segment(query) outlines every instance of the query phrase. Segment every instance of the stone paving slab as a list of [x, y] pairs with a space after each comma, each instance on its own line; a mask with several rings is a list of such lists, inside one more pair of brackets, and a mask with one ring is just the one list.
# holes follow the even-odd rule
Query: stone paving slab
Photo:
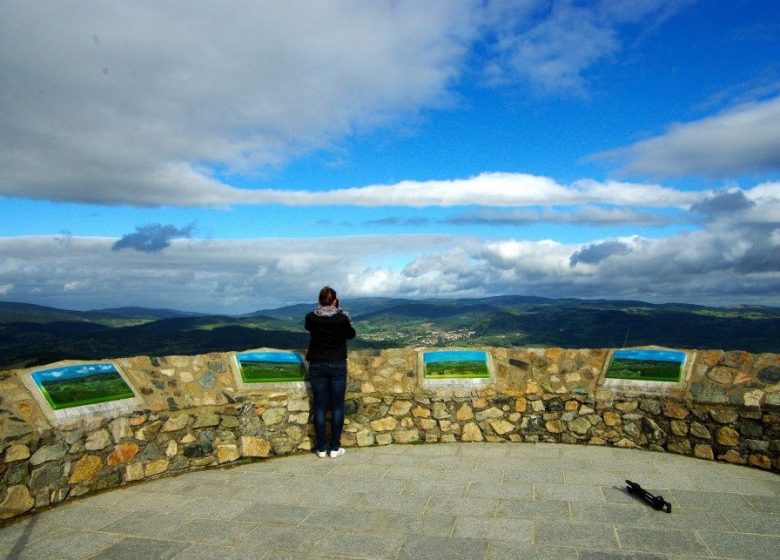
[[176, 530], [180, 527], [191, 521], [191, 516], [184, 514], [161, 514], [151, 513], [145, 514], [129, 513], [117, 520], [101, 527], [102, 531], [140, 537], [163, 538], [173, 530]]
[[452, 535], [456, 519], [455, 515], [439, 514], [433, 514], [411, 515], [407, 513], [391, 512], [383, 512], [378, 523], [372, 529], [377, 532], [385, 532], [398, 533], [407, 535], [412, 534], [423, 534], [441, 537], [448, 537]]
[[696, 532], [640, 527], [618, 527], [617, 532], [620, 544], [620, 548], [631, 551], [654, 553], [708, 555], [708, 550], [701, 538]]
[[469, 485], [467, 492], [468, 498], [475, 497], [499, 498], [510, 499], [532, 499], [534, 491], [532, 484], [524, 483], [518, 483], [514, 481], [505, 483], [473, 483]]
[[166, 540], [158, 540], [128, 537], [113, 544], [95, 556], [88, 557], [97, 560], [136, 560], [142, 558], [153, 558], [163, 560], [169, 560], [190, 546], [186, 543]]
[[455, 480], [410, 480], [405, 482], [400, 492], [404, 494], [429, 495], [442, 495], [465, 496], [469, 490], [473, 485], [456, 478]]
[[[685, 457], [634, 450], [549, 444], [461, 444], [403, 445], [353, 449], [337, 460], [319, 459], [310, 454], [267, 460], [234, 468], [206, 470], [134, 485], [66, 503], [0, 529], [0, 559], [122, 559], [126, 558], [307, 560], [324, 559], [466, 559], [495, 560], [525, 558], [568, 560], [624, 560], [775, 559], [780, 548], [780, 476], [740, 466], [711, 463]], [[626, 477], [673, 503], [673, 514], [655, 511], [624, 491]]]
[[521, 519], [544, 520], [549, 519], [570, 520], [570, 506], [567, 502], [559, 501], [519, 500], [515, 499], [500, 499], [496, 515], [498, 517], [509, 517]]

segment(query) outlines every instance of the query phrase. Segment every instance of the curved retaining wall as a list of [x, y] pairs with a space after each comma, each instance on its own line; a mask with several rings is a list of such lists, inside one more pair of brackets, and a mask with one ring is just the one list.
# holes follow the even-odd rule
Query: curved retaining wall
[[[344, 446], [358, 446], [465, 441], [554, 442], [631, 447], [689, 455], [708, 460], [720, 460], [780, 472], [780, 355], [698, 350], [687, 379], [674, 390], [659, 394], [603, 387], [601, 380], [608, 350], [492, 348], [494, 377], [488, 384], [433, 386], [419, 381], [419, 355], [416, 349], [350, 352]], [[0, 522], [82, 495], [144, 479], [311, 450], [313, 433], [307, 390], [302, 384], [238, 390], [231, 369], [232, 353], [193, 356], [139, 357], [114, 360], [141, 395], [144, 405], [128, 411], [52, 423], [22, 380], [28, 370], [0, 371]]]

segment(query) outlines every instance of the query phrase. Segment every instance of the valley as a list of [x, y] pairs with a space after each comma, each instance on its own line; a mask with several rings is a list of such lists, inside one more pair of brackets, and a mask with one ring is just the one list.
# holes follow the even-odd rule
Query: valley
[[[680, 304], [653, 304], [635, 301], [552, 299], [521, 296], [501, 296], [488, 298], [415, 300], [384, 298], [362, 298], [342, 302], [350, 312], [358, 335], [350, 344], [351, 349], [377, 349], [393, 347], [478, 347], [553, 346], [573, 348], [612, 348], [653, 345], [673, 348], [741, 350], [751, 352], [780, 352], [780, 309], [768, 307], [715, 308]], [[94, 360], [139, 355], [186, 355], [261, 348], [306, 349], [309, 334], [303, 329], [303, 318], [312, 306], [302, 304], [263, 310], [240, 316], [204, 315], [167, 310], [132, 308], [74, 311], [10, 302], [0, 302], [0, 368], [32, 367], [66, 359]]]

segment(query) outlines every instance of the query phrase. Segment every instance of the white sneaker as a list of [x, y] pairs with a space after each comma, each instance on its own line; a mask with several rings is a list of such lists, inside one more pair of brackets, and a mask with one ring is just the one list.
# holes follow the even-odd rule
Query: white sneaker
[[327, 452], [325, 451], [316, 451], [316, 454], [318, 458], [324, 458], [327, 456]]
[[345, 454], [345, 449], [340, 447], [339, 449], [330, 451], [330, 458], [334, 459], [335, 458], [339, 457]]

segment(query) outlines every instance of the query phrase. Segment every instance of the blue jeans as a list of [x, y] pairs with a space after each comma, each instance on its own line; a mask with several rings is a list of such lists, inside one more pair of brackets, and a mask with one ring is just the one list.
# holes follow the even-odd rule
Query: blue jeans
[[310, 362], [309, 367], [309, 378], [314, 398], [313, 411], [317, 451], [326, 451], [326, 444], [327, 412], [329, 407], [331, 412], [331, 434], [329, 444], [330, 450], [337, 450], [340, 446], [340, 440], [343, 429], [344, 419], [347, 367], [346, 360], [336, 362]]

